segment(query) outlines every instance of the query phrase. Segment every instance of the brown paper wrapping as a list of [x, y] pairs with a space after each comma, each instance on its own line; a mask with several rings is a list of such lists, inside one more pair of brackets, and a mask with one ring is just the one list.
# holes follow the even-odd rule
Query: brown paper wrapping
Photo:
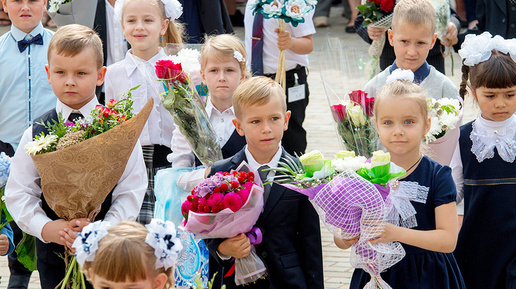
[[124, 171], [130, 156], [153, 107], [153, 99], [151, 98], [137, 115], [125, 122], [99, 135], [64, 149], [57, 151], [31, 156], [41, 179], [41, 186], [44, 197], [52, 210], [62, 219], [69, 220], [76, 218], [88, 218], [92, 221], [100, 210], [101, 205], [107, 196], [117, 183]]

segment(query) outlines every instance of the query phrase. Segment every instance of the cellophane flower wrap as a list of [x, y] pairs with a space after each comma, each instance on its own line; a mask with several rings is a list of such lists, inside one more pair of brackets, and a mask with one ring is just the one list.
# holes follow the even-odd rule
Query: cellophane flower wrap
[[[279, 31], [284, 33], [286, 26], [286, 24], [289, 23], [296, 28], [301, 23], [305, 23], [305, 18], [315, 7], [317, 3], [317, 0], [250, 0], [248, 4], [253, 12], [253, 15], [260, 13], [267, 19], [277, 19]], [[286, 86], [285, 53], [284, 49], [281, 49], [278, 57], [278, 63], [275, 81], [279, 83], [284, 89]]]
[[[184, 230], [196, 235], [196, 238], [230, 238], [242, 233], [246, 233], [254, 240], [250, 243], [255, 246], [261, 242], [261, 232], [254, 226], [263, 208], [263, 185], [257, 173], [253, 172], [244, 161], [236, 170], [229, 173], [218, 172], [196, 186], [183, 204], [181, 209], [185, 219], [183, 226]], [[240, 285], [250, 283], [262, 278], [266, 272], [265, 266], [256, 253], [253, 245], [251, 251], [247, 257], [235, 259], [235, 284]]]
[[[365, 0], [357, 8], [363, 17], [364, 19], [363, 26], [365, 27], [369, 26], [386, 29], [390, 28], [392, 20], [393, 12], [396, 0]], [[385, 33], [383, 33], [379, 39], [373, 40], [369, 48], [369, 53], [373, 59], [373, 64], [374, 69], [371, 73], [371, 77], [375, 75], [379, 72], [379, 64], [378, 60], [382, 53], [386, 38]]]
[[347, 150], [352, 150], [358, 155], [367, 157], [371, 157], [373, 152], [377, 150], [378, 146], [378, 139], [373, 120], [373, 109], [375, 97], [367, 97], [367, 93], [360, 90], [356, 90], [349, 94], [349, 100], [339, 104], [330, 105], [333, 118], [336, 124], [339, 137]]
[[6, 221], [5, 223], [0, 223], [0, 230], [8, 224], [13, 220], [6, 208], [4, 198], [5, 187], [8, 179], [10, 170], [10, 166], [12, 162], [10, 157], [3, 152], [1, 152], [0, 155], [0, 214], [4, 214]]
[[431, 126], [429, 132], [425, 135], [424, 139], [428, 147], [428, 156], [437, 161], [443, 165], [449, 165], [459, 138], [460, 124], [462, 120], [463, 111], [462, 110], [462, 104], [459, 99], [442, 98], [437, 100], [432, 98], [428, 98], [427, 102], [429, 110], [429, 115], [431, 119]]
[[392, 288], [380, 278], [380, 273], [400, 261], [405, 256], [405, 251], [398, 242], [371, 244], [370, 240], [378, 236], [383, 230], [383, 222], [389, 209], [385, 204], [389, 194], [387, 183], [404, 175], [406, 171], [400, 170], [391, 170], [396, 166], [390, 162], [390, 154], [379, 151], [375, 152], [371, 160], [361, 156], [355, 156], [354, 152], [347, 151], [338, 153], [333, 161], [325, 160], [320, 152], [311, 152], [304, 155], [295, 160], [280, 163], [279, 174], [275, 181], [291, 189], [308, 196], [312, 204], [327, 228], [335, 236], [342, 239], [349, 239], [360, 236], [359, 241], [352, 246], [351, 255], [351, 264], [356, 268], [361, 268], [371, 275], [371, 281], [363, 288]]
[[173, 60], [165, 59], [158, 61], [155, 65], [156, 76], [162, 81], [165, 88], [165, 92], [162, 96], [162, 104], [172, 116], [175, 124], [178, 127], [195, 154], [203, 164], [208, 166], [218, 160], [222, 160], [222, 154], [220, 146], [215, 138], [215, 134], [201, 100], [196, 91], [191, 84], [189, 73], [183, 69], [182, 63], [191, 63], [193, 60], [198, 62], [198, 58], [193, 59], [195, 57], [190, 54], [186, 54], [185, 57], [177, 57]]
[[[60, 117], [59, 122], [43, 124], [49, 128], [49, 134], [36, 136], [34, 141], [28, 143], [25, 147], [26, 153], [30, 154], [41, 180], [41, 186], [43, 195], [49, 206], [60, 218], [67, 221], [78, 218], [87, 218], [92, 222], [100, 211], [102, 203], [121, 177], [153, 106], [153, 99], [150, 99], [140, 112], [132, 118], [132, 103], [129, 96], [117, 102], [110, 100], [107, 107], [97, 106], [85, 119], [72, 122], [66, 122]], [[61, 288], [71, 288], [84, 288], [81, 281], [82, 273], [74, 257], [70, 260], [71, 253], [66, 249], [65, 262], [70, 265]]]

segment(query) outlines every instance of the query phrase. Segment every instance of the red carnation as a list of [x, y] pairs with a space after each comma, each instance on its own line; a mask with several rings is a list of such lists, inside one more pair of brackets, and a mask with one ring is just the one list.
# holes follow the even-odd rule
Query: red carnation
[[236, 193], [232, 193], [232, 192], [225, 195], [223, 200], [224, 206], [225, 208], [229, 208], [230, 209], [234, 212], [238, 211], [242, 206], [243, 205], [243, 201], [241, 197]]
[[228, 190], [228, 185], [225, 183], [224, 183], [220, 185], [220, 189], [223, 193], [224, 192]]
[[207, 205], [205, 205], [203, 209], [205, 213], [210, 213], [211, 211], [211, 207]]
[[238, 181], [241, 185], [242, 184], [245, 182], [245, 178], [240, 176], [238, 177]]
[[395, 0], [381, 0], [380, 9], [386, 12], [391, 12], [394, 6], [395, 2]]
[[248, 179], [250, 177], [254, 177], [254, 173], [253, 172], [250, 172], [248, 173], [247, 174]]
[[215, 206], [211, 208], [212, 213], [216, 213], [220, 212], [220, 210], [218, 206]]
[[231, 183], [230, 181], [231, 188], [234, 189], [238, 188], [240, 185], [238, 182], [232, 181]]

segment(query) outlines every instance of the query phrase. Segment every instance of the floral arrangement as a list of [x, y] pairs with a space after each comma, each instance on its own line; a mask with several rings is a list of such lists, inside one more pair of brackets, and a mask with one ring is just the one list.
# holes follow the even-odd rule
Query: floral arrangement
[[109, 100], [106, 108], [101, 105], [97, 105], [95, 109], [91, 111], [90, 115], [85, 118], [79, 119], [73, 122], [63, 120], [61, 113], [59, 116], [59, 121], [49, 122], [43, 125], [48, 128], [49, 133], [46, 135], [42, 133], [36, 137], [24, 147], [27, 154], [34, 155], [60, 150], [71, 146], [105, 132], [117, 126], [133, 117], [132, 107], [133, 103], [131, 99], [131, 92], [139, 87], [136, 87], [129, 90], [126, 97], [117, 102], [113, 99]]
[[347, 101], [343, 104], [331, 105], [331, 109], [335, 123], [337, 124], [337, 131], [343, 144], [347, 149], [352, 150], [358, 155], [370, 157], [377, 148], [377, 134], [373, 124], [372, 125], [373, 108], [375, 99], [373, 97], [368, 98], [366, 93], [360, 90], [356, 90], [349, 94], [349, 101]]
[[4, 200], [4, 196], [5, 188], [9, 175], [11, 162], [11, 158], [1, 151], [0, 156], [0, 214], [3, 213], [5, 217], [6, 221], [5, 223], [0, 223], [0, 230], [13, 220], [6, 208]]
[[442, 137], [449, 131], [454, 129], [459, 123], [460, 117], [459, 113], [460, 109], [460, 103], [458, 99], [443, 98], [438, 100], [432, 98], [428, 98], [427, 102], [430, 113], [431, 121], [431, 126], [429, 132], [425, 135], [424, 139], [427, 144], [438, 139]]
[[187, 199], [182, 205], [181, 210], [186, 222], [188, 221], [188, 213], [191, 211], [197, 213], [217, 213], [225, 209], [229, 209], [236, 213], [246, 202], [249, 197], [249, 194], [254, 184], [254, 172], [247, 173], [242, 171], [240, 172], [234, 171], [230, 173], [226, 172], [219, 172], [194, 187]]
[[[183, 204], [181, 209], [186, 218], [183, 224], [184, 230], [193, 234], [198, 238], [230, 238], [245, 232], [251, 240], [253, 246], [261, 243], [262, 235], [259, 229], [254, 226], [263, 208], [263, 188], [260, 178], [255, 178], [255, 174], [244, 161], [236, 170], [229, 173], [218, 172], [196, 186]], [[247, 257], [235, 259], [235, 284], [242, 285], [256, 281], [266, 275], [266, 267], [257, 255], [252, 245], [251, 252]]]
[[194, 63], [198, 61], [198, 52], [194, 50], [190, 51], [186, 51], [171, 58], [175, 60], [165, 59], [158, 61], [155, 65], [155, 71], [158, 77], [163, 83], [166, 92], [162, 96], [162, 101], [163, 105], [172, 116], [176, 124], [187, 141], [193, 151], [202, 163], [206, 165], [210, 165], [216, 161], [222, 159], [222, 154], [220, 146], [215, 138], [215, 134], [211, 125], [203, 104], [195, 89], [191, 88], [191, 81], [189, 72], [185, 68], [193, 70], [198, 66]]
[[351, 262], [354, 267], [362, 269], [369, 273], [372, 277], [366, 288], [391, 288], [381, 278], [379, 274], [402, 259], [405, 253], [401, 245], [397, 242], [377, 244], [372, 244], [368, 241], [373, 239], [382, 231], [387, 212], [391, 212], [390, 189], [389, 182], [394, 182], [406, 172], [390, 162], [390, 154], [379, 151], [374, 152], [372, 158], [368, 160], [362, 156], [356, 156], [351, 150], [338, 153], [333, 160], [325, 160], [322, 154], [317, 151], [312, 151], [294, 160], [280, 163], [281, 168], [273, 169], [283, 173], [277, 176], [275, 181], [297, 192], [307, 195], [325, 225], [334, 236], [343, 239], [349, 239], [360, 236], [358, 242], [353, 245], [351, 255]]
[[[304, 23], [306, 17], [311, 10], [315, 9], [318, 0], [250, 0], [248, 4], [253, 12], [253, 14], [260, 13], [267, 19], [273, 18], [278, 20], [278, 27], [280, 32], [285, 31], [286, 23], [289, 23], [295, 27], [297, 27], [299, 23]], [[284, 89], [286, 86], [285, 51], [281, 48], [278, 58], [278, 66], [275, 81], [281, 84]]]
[[61, 4], [64, 4], [69, 3], [73, 0], [50, 0], [48, 4], [49, 6], [48, 12], [51, 13], [59, 13], [59, 8]]

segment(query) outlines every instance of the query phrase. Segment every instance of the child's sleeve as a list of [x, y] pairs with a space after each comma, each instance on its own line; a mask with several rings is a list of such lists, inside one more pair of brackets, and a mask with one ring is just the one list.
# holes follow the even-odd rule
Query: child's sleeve
[[[13, 241], [13, 232], [9, 224], [0, 230], [0, 235], [6, 235], [9, 243], [9, 248], [6, 254], [2, 256], [8, 255], [13, 252], [15, 247]], [[6, 221], [5, 218], [3, 211], [1, 214], [1, 223], [3, 223]]]
[[40, 178], [30, 156], [24, 152], [24, 147], [32, 138], [32, 127], [29, 127], [24, 133], [21, 140], [14, 157], [13, 157], [10, 174], [5, 190], [5, 199], [6, 205], [14, 220], [23, 231], [38, 238], [43, 241], [41, 234], [44, 226], [51, 221], [41, 207], [41, 197], [42, 191], [40, 185]]
[[452, 172], [450, 167], [446, 166], [441, 166], [434, 174], [433, 184], [435, 188], [433, 196], [433, 206], [436, 207], [453, 202], [456, 203], [457, 194], [456, 187], [452, 176]]
[[451, 161], [450, 166], [452, 170], [452, 176], [455, 183], [456, 190], [457, 194], [456, 198], [457, 208], [457, 212], [460, 216], [464, 214], [464, 209], [463, 200], [464, 194], [463, 190], [464, 184], [463, 168], [460, 151], [460, 147], [461, 146], [457, 145]]
[[113, 191], [112, 198], [112, 203], [110, 208], [104, 219], [114, 225], [118, 224], [119, 222], [129, 220], [134, 221], [138, 215], [148, 186], [146, 169], [140, 142], [138, 141], [135, 146], [124, 171], [121, 177]]

